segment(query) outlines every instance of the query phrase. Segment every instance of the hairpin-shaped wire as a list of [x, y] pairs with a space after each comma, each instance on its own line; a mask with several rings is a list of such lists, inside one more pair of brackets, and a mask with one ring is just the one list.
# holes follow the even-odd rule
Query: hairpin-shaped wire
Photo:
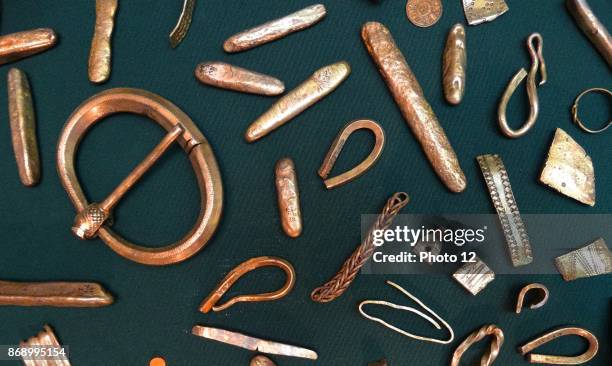
[[[239, 302], [256, 302], [277, 300], [287, 295], [293, 289], [295, 282], [295, 271], [291, 263], [281, 258], [275, 257], [262, 256], [260, 257], [252, 258], [242, 263], [229, 272], [225, 277], [200, 305], [200, 311], [207, 314], [211, 309], [216, 312], [224, 310]], [[269, 266], [281, 268], [285, 273], [286, 277], [285, 284], [279, 289], [275, 291], [259, 294], [245, 295], [237, 296], [227, 301], [221, 305], [216, 305], [223, 295], [228, 291], [231, 286], [247, 273], [261, 267], [269, 267]]]
[[537, 291], [539, 295], [539, 298], [537, 302], [529, 305], [530, 309], [536, 309], [541, 307], [545, 305], [548, 300], [549, 296], [549, 290], [542, 284], [537, 283], [533, 283], [523, 287], [520, 292], [518, 296], [516, 308], [516, 314], [520, 314], [523, 307], [525, 298], [527, 293], [530, 292]]
[[[405, 336], [418, 340], [442, 344], [450, 344], [454, 339], [454, 332], [451, 326], [443, 319], [416, 297], [403, 288], [399, 285], [391, 281], [387, 280], [386, 283], [400, 291], [406, 296], [418, 304], [422, 308], [432, 315], [432, 317], [415, 308], [408, 306], [400, 305], [386, 301], [380, 300], [365, 300], [358, 304], [358, 309], [362, 316], [368, 319], [379, 323], [386, 327], [395, 331]], [[410, 333], [395, 326], [379, 318], [369, 315], [363, 310], [363, 306], [369, 304], [380, 305], [390, 307], [395, 309], [407, 311], [417, 314], [432, 324], [438, 329], [442, 329], [440, 323], [449, 331], [450, 335], [449, 339], [444, 340], [421, 336]], [[434, 317], [437, 321], [433, 319]]]

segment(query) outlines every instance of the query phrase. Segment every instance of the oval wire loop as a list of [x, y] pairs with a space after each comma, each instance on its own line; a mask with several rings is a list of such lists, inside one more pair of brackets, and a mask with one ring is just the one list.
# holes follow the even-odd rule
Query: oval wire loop
[[[535, 124], [539, 113], [539, 101], [537, 93], [537, 87], [546, 83], [547, 79], [547, 70], [542, 51], [543, 47], [543, 37], [538, 33], [532, 33], [527, 40], [527, 45], [532, 62], [529, 73], [523, 68], [516, 73], [507, 86], [501, 99], [498, 110], [498, 122], [501, 130], [504, 135], [510, 138], [517, 138], [522, 136], [528, 132]], [[517, 130], [512, 129], [508, 124], [506, 114], [507, 106], [511, 97], [520, 83], [526, 78], [527, 76], [526, 86], [530, 107], [530, 112], [527, 121]], [[539, 70], [540, 76], [540, 81], [536, 86], [536, 77]]]
[[[376, 122], [371, 120], [357, 120], [349, 123], [343, 128], [333, 142], [318, 172], [319, 176], [324, 179], [324, 183], [327, 189], [331, 189], [345, 184], [357, 178], [362, 175], [374, 165], [381, 155], [385, 142], [385, 136], [384, 131], [380, 125]], [[369, 155], [360, 163], [351, 169], [343, 173], [331, 178], [327, 178], [331, 171], [346, 142], [352, 133], [360, 129], [369, 129], [374, 135], [375, 139], [375, 143], [373, 148]]]
[[[222, 311], [240, 302], [257, 302], [277, 300], [287, 295], [293, 288], [295, 284], [295, 269], [289, 262], [282, 258], [265, 256], [250, 259], [242, 263], [230, 271], [225, 277], [200, 305], [200, 311], [207, 314], [211, 309], [216, 312]], [[279, 289], [275, 291], [258, 294], [241, 295], [233, 298], [220, 305], [216, 305], [223, 295], [228, 291], [231, 286], [247, 273], [261, 267], [271, 267], [281, 268], [286, 273], [286, 280], [284, 285]]]
[[[410, 293], [399, 285], [391, 281], [386, 281], [387, 284], [395, 288], [411, 299], [433, 316], [437, 321], [431, 317], [417, 309], [408, 306], [400, 305], [381, 300], [366, 300], [359, 303], [358, 309], [362, 316], [368, 319], [379, 323], [386, 327], [395, 331], [405, 336], [418, 340], [442, 344], [450, 344], [454, 339], [454, 332], [451, 326], [443, 319], [428, 307], [415, 296]], [[369, 304], [380, 305], [392, 308], [411, 312], [420, 316], [432, 324], [438, 329], [442, 329], [440, 322], [449, 332], [451, 337], [447, 340], [443, 340], [416, 335], [403, 330], [379, 318], [369, 315], [363, 310], [363, 306]]]

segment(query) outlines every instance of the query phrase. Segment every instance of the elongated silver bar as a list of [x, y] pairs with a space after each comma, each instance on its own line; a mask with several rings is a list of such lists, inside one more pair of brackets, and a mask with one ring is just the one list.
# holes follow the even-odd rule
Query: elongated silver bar
[[321, 4], [316, 4], [281, 18], [266, 23], [239, 33], [227, 39], [224, 43], [223, 47], [226, 52], [231, 53], [244, 51], [264, 44], [284, 37], [290, 34], [314, 25], [324, 18], [326, 14], [325, 6]]
[[100, 284], [88, 282], [22, 282], [4, 281], [0, 280], [0, 306], [39, 306], [62, 307], [101, 307], [111, 305], [114, 301], [113, 296], [103, 287]]
[[36, 121], [31, 92], [27, 74], [21, 70], [16, 68], [11, 68], [8, 73], [8, 93], [9, 115], [12, 143], [20, 179], [23, 185], [28, 187], [35, 186], [39, 182], [41, 173], [39, 152], [36, 131]]
[[516, 267], [526, 265], [532, 262], [533, 258], [529, 239], [515, 200], [511, 187], [508, 174], [502, 161], [498, 154], [487, 154], [476, 157], [479, 164], [493, 203], [498, 215], [504, 234], [513, 266]]
[[112, 54], [111, 41], [115, 20], [115, 16], [118, 6], [118, 0], [96, 0], [96, 17], [94, 33], [91, 45], [88, 64], [88, 74], [90, 82], [98, 84], [106, 82], [110, 76], [111, 70], [111, 62]]
[[556, 258], [555, 261], [556, 266], [565, 281], [571, 281], [576, 279], [612, 273], [612, 254], [608, 248], [603, 238], [600, 238], [588, 245]]
[[453, 105], [457, 105], [462, 101], [465, 91], [466, 84], [467, 56], [466, 34], [465, 29], [462, 24], [458, 23], [453, 26], [449, 32], [443, 55], [443, 82], [444, 94], [447, 102]]
[[350, 66], [347, 62], [342, 61], [326, 66], [318, 70], [309, 78], [297, 87], [279, 99], [263, 114], [252, 123], [248, 128], [245, 134], [245, 139], [249, 142], [253, 142], [265, 136], [286, 123], [308, 108], [316, 103], [336, 89], [349, 75], [351, 70]]
[[298, 180], [295, 166], [291, 158], [282, 158], [277, 163], [275, 169], [275, 180], [281, 225], [286, 235], [292, 238], [295, 238], [301, 235], [303, 228], [302, 218], [299, 195]]
[[569, 11], [574, 18], [579, 27], [597, 49], [610, 67], [612, 67], [612, 37], [605, 26], [602, 24], [593, 12], [586, 0], [567, 0], [566, 5]]
[[284, 92], [285, 87], [283, 82], [273, 77], [222, 62], [203, 62], [196, 67], [195, 74], [196, 78], [202, 83], [224, 89], [232, 90], [240, 92], [270, 96], [280, 95]]
[[453, 274], [453, 278], [458, 282], [473, 295], [477, 295], [481, 291], [491, 282], [495, 279], [495, 274], [480, 258], [476, 258], [476, 262], [471, 262], [464, 265]]
[[55, 46], [57, 42], [58, 37], [54, 30], [47, 28], [39, 28], [0, 36], [0, 65], [8, 63], [43, 52]]
[[422, 89], [401, 51], [397, 46], [390, 32], [383, 24], [375, 22], [367, 22], [362, 27], [362, 40], [388, 87], [405, 120], [437, 175], [450, 191], [458, 193], [466, 189], [467, 182], [456, 155], [446, 135], [433, 110], [425, 97]]
[[218, 328], [195, 325], [191, 330], [193, 335], [220, 342], [246, 349], [263, 353], [281, 355], [316, 360], [318, 356], [316, 352], [308, 349], [283, 343], [260, 339], [239, 333]]

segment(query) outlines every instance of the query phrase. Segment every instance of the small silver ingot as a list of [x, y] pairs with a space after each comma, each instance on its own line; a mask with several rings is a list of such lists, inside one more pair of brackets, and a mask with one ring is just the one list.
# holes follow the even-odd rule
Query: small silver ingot
[[571, 281], [576, 279], [612, 273], [612, 255], [603, 238], [599, 238], [594, 242], [586, 246], [556, 258], [555, 261], [556, 266], [565, 281]]
[[516, 267], [526, 265], [532, 262], [533, 258], [529, 239], [525, 227], [523, 223], [513, 194], [508, 175], [502, 160], [497, 154], [488, 154], [479, 156], [477, 158], [494, 206], [496, 210], [504, 233], [513, 266]]
[[467, 263], [453, 274], [454, 279], [458, 282], [473, 295], [477, 295], [482, 290], [491, 282], [495, 279], [495, 274], [480, 258], [476, 258], [476, 261]]

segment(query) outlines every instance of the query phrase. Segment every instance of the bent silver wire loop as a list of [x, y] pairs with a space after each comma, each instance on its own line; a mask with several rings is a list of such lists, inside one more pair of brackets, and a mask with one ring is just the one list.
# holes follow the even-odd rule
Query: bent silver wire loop
[[[498, 122], [503, 134], [510, 138], [517, 138], [522, 136], [528, 132], [534, 125], [537, 119], [539, 112], [539, 102], [537, 92], [537, 87], [546, 83], [547, 79], [547, 72], [545, 63], [542, 52], [543, 46], [543, 37], [538, 33], [532, 33], [527, 40], [527, 45], [532, 61], [532, 65], [528, 74], [523, 67], [518, 71], [507, 86], [505, 91], [501, 99], [498, 110]], [[530, 112], [529, 117], [522, 127], [517, 130], [510, 128], [507, 122], [506, 115], [506, 109], [510, 99], [515, 90], [525, 77], [527, 77], [526, 88], [530, 106]], [[540, 81], [536, 86], [536, 76], [539, 69], [540, 75]], [[534, 42], [537, 41], [537, 46]]]
[[403, 330], [379, 318], [367, 314], [363, 309], [364, 305], [372, 304], [385, 306], [400, 310], [408, 311], [418, 315], [432, 324], [438, 329], [442, 329], [439, 323], [431, 317], [417, 309], [408, 306], [400, 305], [381, 300], [365, 300], [358, 304], [358, 309], [362, 316], [368, 319], [379, 323], [386, 327], [395, 331], [405, 336], [418, 340], [442, 344], [450, 344], [454, 339], [454, 332], [451, 326], [437, 314], [429, 308], [415, 296], [411, 294], [406, 290], [394, 282], [387, 280], [386, 283], [395, 288], [411, 299], [435, 318], [449, 331], [451, 337], [447, 340], [443, 340], [416, 335]]

